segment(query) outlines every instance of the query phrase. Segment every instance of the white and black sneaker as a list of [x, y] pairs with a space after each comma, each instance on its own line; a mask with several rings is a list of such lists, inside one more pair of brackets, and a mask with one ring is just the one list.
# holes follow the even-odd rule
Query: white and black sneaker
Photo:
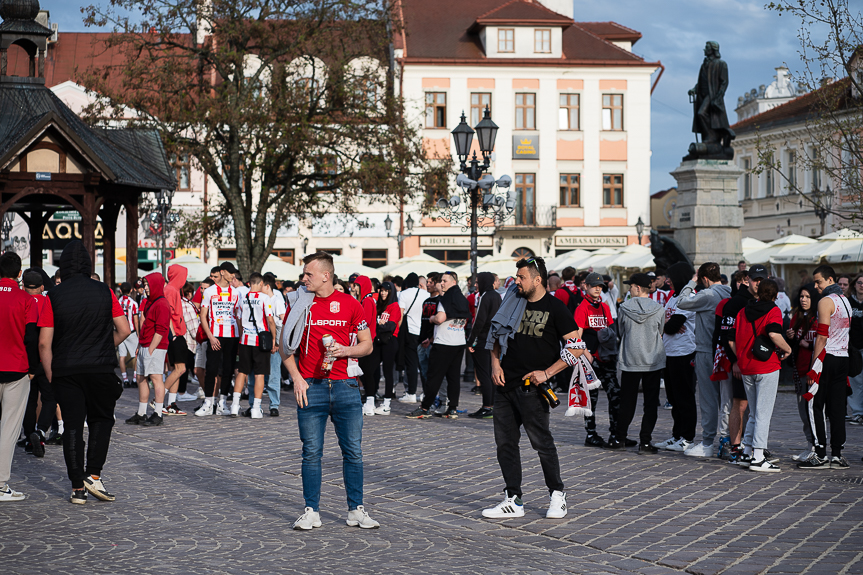
[[22, 493], [14, 490], [6, 484], [3, 488], [0, 488], [0, 502], [22, 501], [26, 499], [26, 496]]
[[850, 465], [845, 457], [837, 456], [832, 456], [830, 460], [830, 469], [842, 470], [846, 470], [850, 468]]
[[101, 480], [102, 479], [96, 479], [90, 476], [84, 478], [84, 486], [87, 491], [99, 500], [106, 501], [113, 501], [116, 499], [115, 495], [109, 493], [105, 488]]
[[799, 462], [797, 465], [798, 469], [813, 470], [830, 469], [831, 467], [829, 458], [825, 456], [823, 459], [816, 454], [805, 461]]
[[770, 462], [766, 457], [758, 461], [750, 461], [748, 468], [750, 471], [776, 473], [780, 472], [780, 468], [774, 464]]
[[504, 491], [504, 500], [494, 507], [482, 510], [482, 516], [488, 518], [515, 518], [524, 516], [524, 508], [520, 497], [514, 495], [510, 497]]
[[564, 518], [567, 514], [566, 493], [559, 491], [553, 491], [550, 497], [550, 503], [549, 508], [546, 514], [546, 518]]

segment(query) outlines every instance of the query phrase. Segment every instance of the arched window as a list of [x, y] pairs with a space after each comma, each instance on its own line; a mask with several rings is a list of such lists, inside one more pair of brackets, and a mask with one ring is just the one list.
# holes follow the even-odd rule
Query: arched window
[[521, 247], [512, 252], [511, 258], [512, 257], [517, 260], [524, 258], [529, 258], [534, 256], [534, 252], [526, 247]]

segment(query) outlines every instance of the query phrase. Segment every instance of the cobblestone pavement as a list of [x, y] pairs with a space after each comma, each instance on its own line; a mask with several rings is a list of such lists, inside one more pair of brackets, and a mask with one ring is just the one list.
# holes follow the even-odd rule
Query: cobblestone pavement
[[[780, 393], [771, 430], [771, 449], [782, 458], [780, 474], [755, 474], [717, 460], [664, 453], [654, 456], [584, 447], [581, 418], [565, 418], [561, 407], [554, 412], [553, 427], [568, 493], [569, 514], [564, 521], [543, 518], [548, 500], [536, 454], [524, 444], [526, 518], [503, 521], [483, 520], [479, 511], [499, 501], [502, 487], [490, 420], [406, 420], [410, 406], [396, 403], [391, 416], [375, 416], [365, 420], [364, 446], [367, 507], [382, 529], [366, 531], [344, 525], [346, 509], [338, 451], [330, 428], [326, 438], [321, 530], [292, 532], [291, 523], [302, 510], [299, 443], [294, 411], [285, 402], [280, 418], [169, 417], [160, 429], [124, 425], [137, 400], [128, 389], [118, 404], [116, 428], [103, 479], [118, 501], [104, 504], [91, 498], [85, 506], [72, 506], [60, 447], [50, 446], [44, 460], [16, 451], [11, 484], [30, 496], [25, 502], [0, 504], [0, 572], [4, 574], [215, 573], [532, 573], [637, 573], [645, 575], [672, 573], [863, 573], [863, 428], [848, 426], [848, 471], [798, 471], [788, 458], [805, 446], [791, 393]], [[661, 410], [655, 439], [664, 439], [671, 429], [670, 412]], [[462, 408], [477, 409], [478, 399], [465, 390]], [[600, 398], [598, 426], [605, 428], [605, 400]]]

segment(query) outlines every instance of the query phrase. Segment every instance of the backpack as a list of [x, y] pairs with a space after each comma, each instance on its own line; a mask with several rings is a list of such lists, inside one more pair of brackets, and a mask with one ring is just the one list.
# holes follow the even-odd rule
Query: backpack
[[570, 290], [567, 286], [563, 286], [559, 289], [565, 290], [569, 295], [569, 297], [566, 305], [570, 312], [574, 315], [576, 309], [583, 299], [578, 290], [574, 291]]

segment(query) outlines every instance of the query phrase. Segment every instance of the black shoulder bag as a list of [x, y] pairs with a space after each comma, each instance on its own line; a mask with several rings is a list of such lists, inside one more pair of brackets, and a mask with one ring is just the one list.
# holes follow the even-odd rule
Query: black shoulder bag
[[268, 353], [272, 352], [274, 343], [272, 333], [268, 330], [260, 331], [257, 325], [254, 311], [247, 293], [246, 297], [252, 321], [258, 337], [258, 343], [257, 347], [262, 351]]
[[775, 351], [775, 345], [768, 335], [758, 335], [754, 322], [750, 320], [752, 328], [754, 339], [751, 351], [754, 357], [757, 361], [768, 362]]
[[[863, 370], [863, 357], [859, 351], [850, 343], [850, 328], [849, 331], [849, 341], [847, 350], [849, 359], [848, 370], [848, 376], [852, 378], [858, 376]], [[842, 301], [849, 319], [849, 324], [852, 317], [849, 307], [845, 302], [844, 298], [840, 298]]]

